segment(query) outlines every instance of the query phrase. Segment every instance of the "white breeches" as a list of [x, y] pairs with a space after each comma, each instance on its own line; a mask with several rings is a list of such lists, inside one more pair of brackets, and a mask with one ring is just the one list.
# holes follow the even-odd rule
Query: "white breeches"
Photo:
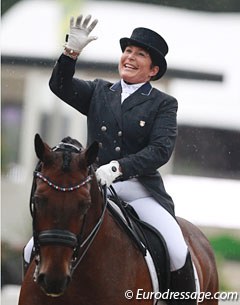
[[131, 180], [119, 182], [114, 183], [113, 186], [117, 193], [120, 198], [130, 204], [136, 211], [138, 215], [144, 222], [148, 223], [157, 229], [162, 235], [165, 240], [169, 252], [170, 260], [170, 267], [171, 271], [177, 270], [183, 267], [185, 263], [188, 250], [187, 246], [183, 237], [182, 232], [178, 224], [172, 215], [158, 203], [140, 183], [137, 179], [131, 179]]
[[[170, 258], [170, 267], [171, 271], [177, 270], [183, 267], [185, 263], [186, 258], [188, 249], [184, 239], [180, 228], [178, 224], [171, 214], [166, 210], [156, 201], [136, 179], [131, 179], [131, 180], [119, 182], [114, 183], [113, 186], [117, 193], [120, 198], [131, 205], [136, 211], [139, 216], [144, 222], [148, 223], [157, 229], [162, 235], [166, 243], [168, 250]], [[33, 238], [31, 238], [26, 246], [24, 250], [24, 258], [26, 262], [30, 262], [31, 255], [33, 246]]]

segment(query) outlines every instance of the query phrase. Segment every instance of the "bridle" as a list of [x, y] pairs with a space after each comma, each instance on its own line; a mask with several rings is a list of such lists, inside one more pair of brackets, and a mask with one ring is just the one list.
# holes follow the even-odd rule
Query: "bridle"
[[66, 187], [61, 186], [57, 185], [53, 182], [49, 180], [50, 179], [46, 177], [41, 174], [41, 172], [35, 171], [34, 174], [35, 178], [39, 178], [46, 183], [51, 187], [56, 190], [58, 191], [65, 192], [70, 192], [78, 189], [90, 182], [92, 180], [92, 176], [91, 175], [87, 176], [85, 180], [84, 180], [80, 183], [74, 186]]
[[[88, 175], [84, 180], [77, 184], [69, 187], [64, 186], [60, 186], [56, 184], [47, 177], [41, 173], [41, 162], [39, 161], [33, 174], [33, 181], [30, 199], [30, 212], [32, 216], [32, 224], [34, 247], [33, 251], [35, 256], [36, 266], [38, 268], [40, 264], [40, 250], [41, 246], [50, 245], [60, 245], [72, 248], [73, 252], [70, 269], [72, 274], [79, 264], [87, 252], [95, 238], [100, 228], [103, 221], [107, 205], [106, 187], [100, 187], [102, 192], [103, 200], [103, 205], [101, 214], [97, 222], [88, 235], [84, 240], [83, 238], [87, 214], [84, 215], [81, 231], [77, 234], [73, 233], [68, 230], [56, 229], [45, 230], [38, 232], [36, 229], [36, 208], [34, 200], [34, 193], [36, 189], [37, 182], [37, 178], [41, 179], [45, 183], [56, 191], [63, 192], [72, 192], [80, 188], [89, 183], [91, 183], [93, 175], [93, 168], [89, 166]], [[71, 146], [71, 151], [76, 150], [80, 152], [79, 148], [69, 143], [64, 143], [62, 142], [51, 150], [55, 151], [59, 149], [63, 150], [67, 147], [68, 151]], [[35, 275], [36, 277], [37, 270], [36, 269]], [[84, 251], [79, 251], [82, 249]]]

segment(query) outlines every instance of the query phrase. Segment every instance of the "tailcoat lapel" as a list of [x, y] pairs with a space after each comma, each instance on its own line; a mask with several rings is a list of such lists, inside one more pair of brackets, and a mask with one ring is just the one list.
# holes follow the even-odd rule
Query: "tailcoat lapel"
[[121, 85], [120, 81], [111, 86], [109, 89], [108, 87], [106, 92], [107, 96], [107, 102], [110, 107], [111, 110], [118, 123], [120, 128], [122, 128], [122, 118], [121, 113], [122, 115], [121, 104], [121, 94], [122, 90], [121, 89]]
[[113, 115], [116, 119], [120, 128], [122, 128], [122, 113], [126, 112], [127, 111], [133, 107], [144, 102], [145, 100], [149, 99], [149, 96], [152, 90], [152, 85], [148, 82], [141, 87], [127, 98], [126, 98], [122, 104], [121, 103], [121, 93], [122, 91], [121, 86], [121, 82], [119, 81], [111, 86], [110, 88], [106, 88], [106, 94], [107, 102], [113, 114]]

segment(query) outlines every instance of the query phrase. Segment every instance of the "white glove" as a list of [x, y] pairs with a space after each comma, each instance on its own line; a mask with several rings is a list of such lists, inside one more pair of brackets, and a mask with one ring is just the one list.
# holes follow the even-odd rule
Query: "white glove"
[[68, 39], [65, 45], [66, 48], [73, 50], [80, 53], [85, 46], [90, 42], [97, 39], [97, 37], [95, 36], [88, 36], [90, 33], [95, 27], [98, 22], [97, 18], [88, 26], [89, 22], [91, 18], [91, 15], [88, 15], [82, 23], [83, 16], [81, 15], [79, 16], [78, 16], [76, 20], [76, 24], [74, 26], [74, 19], [75, 18], [71, 17], [70, 22], [70, 32], [68, 36]]
[[121, 175], [123, 174], [120, 171], [120, 166], [118, 161], [111, 161], [111, 162], [98, 168], [96, 172], [96, 176], [98, 181], [101, 185], [107, 185], [107, 187], [109, 187], [115, 179]]

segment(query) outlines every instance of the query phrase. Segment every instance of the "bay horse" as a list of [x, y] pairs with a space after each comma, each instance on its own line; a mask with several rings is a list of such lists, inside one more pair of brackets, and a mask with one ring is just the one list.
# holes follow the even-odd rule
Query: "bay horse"
[[[94, 143], [84, 150], [78, 141], [67, 137], [58, 145], [52, 149], [36, 133], [35, 140], [35, 152], [40, 161], [34, 173], [34, 177], [30, 203], [33, 227], [34, 250], [35, 254], [22, 283], [18, 305], [100, 305], [153, 304], [152, 299], [136, 300], [130, 293], [127, 297], [124, 292], [132, 290], [134, 297], [138, 289], [148, 292], [152, 291], [152, 282], [146, 262], [142, 254], [131, 239], [119, 225], [106, 207], [106, 199], [97, 182], [92, 165], [95, 161], [98, 153], [98, 144]], [[199, 276], [201, 291], [215, 293], [218, 289], [217, 271], [213, 253], [208, 241], [197, 227], [183, 219], [178, 219], [187, 242]], [[207, 305], [214, 305], [218, 304], [217, 300], [205, 301], [200, 304]]]

